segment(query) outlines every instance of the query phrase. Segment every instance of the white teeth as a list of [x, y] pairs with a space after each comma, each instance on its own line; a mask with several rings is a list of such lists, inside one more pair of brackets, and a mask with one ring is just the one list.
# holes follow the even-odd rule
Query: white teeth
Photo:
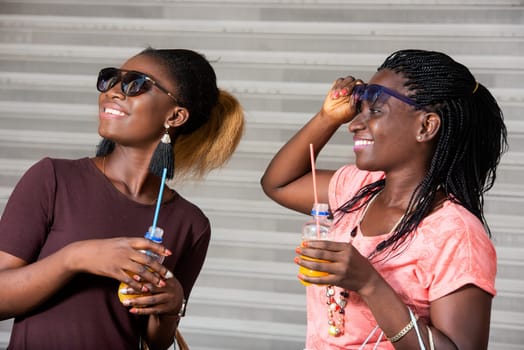
[[105, 108], [104, 111], [106, 113], [119, 116], [123, 116], [126, 115], [122, 112], [121, 111], [110, 108]]
[[366, 140], [356, 140], [354, 143], [355, 146], [362, 146], [371, 145], [375, 142], [374, 141]]

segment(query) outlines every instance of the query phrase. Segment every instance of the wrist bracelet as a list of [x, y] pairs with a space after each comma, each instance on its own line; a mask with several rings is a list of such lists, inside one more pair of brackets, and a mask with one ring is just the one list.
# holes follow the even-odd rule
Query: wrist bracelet
[[432, 333], [431, 329], [427, 324], [428, 337], [428, 341], [430, 348], [430, 350], [435, 350], [435, 347]]
[[186, 310], [187, 300], [184, 298], [183, 298], [181, 307], [178, 313], [178, 317], [183, 317], [185, 316]]
[[[415, 325], [415, 323], [417, 320], [416, 318], [412, 317], [410, 321], [402, 330], [392, 337], [388, 337], [388, 340], [392, 343], [394, 343], [398, 341], [405, 336], [408, 332], [412, 330]], [[412, 312], [409, 308], [410, 314], [411, 316]]]

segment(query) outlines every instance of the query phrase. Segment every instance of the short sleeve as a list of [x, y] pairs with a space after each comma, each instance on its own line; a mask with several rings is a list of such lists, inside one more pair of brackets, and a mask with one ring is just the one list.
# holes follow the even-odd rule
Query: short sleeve
[[22, 177], [11, 194], [0, 220], [0, 250], [18, 257], [28, 262], [35, 261], [46, 239], [49, 228], [53, 221], [54, 201], [56, 186], [56, 179], [53, 164], [50, 158], [45, 158], [33, 165]]
[[183, 287], [185, 293], [185, 297], [188, 298], [191, 291], [204, 263], [211, 236], [211, 229], [208, 221], [203, 231], [194, 234], [196, 240], [192, 242], [190, 246], [186, 249], [184, 254], [173, 272]]
[[496, 295], [495, 280], [497, 269], [497, 259], [495, 249], [480, 221], [461, 206], [462, 215], [448, 215], [445, 219], [441, 218], [440, 223], [435, 231], [431, 235], [432, 239], [428, 247], [432, 253], [431, 258], [427, 260], [427, 264], [423, 263], [428, 277], [429, 300], [433, 301], [450, 293], [468, 284], [472, 284], [484, 290], [490, 294]]

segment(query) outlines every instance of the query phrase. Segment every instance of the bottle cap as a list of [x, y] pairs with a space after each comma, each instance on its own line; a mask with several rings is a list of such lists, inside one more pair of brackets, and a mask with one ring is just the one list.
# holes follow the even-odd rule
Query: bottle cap
[[162, 228], [158, 227], [155, 227], [155, 229], [153, 233], [153, 228], [151, 225], [145, 235], [145, 239], [146, 238], [157, 243], [161, 243], [162, 241], [163, 236], [164, 232]]
[[326, 203], [315, 203], [311, 211], [311, 215], [328, 216], [329, 216], [329, 205]]

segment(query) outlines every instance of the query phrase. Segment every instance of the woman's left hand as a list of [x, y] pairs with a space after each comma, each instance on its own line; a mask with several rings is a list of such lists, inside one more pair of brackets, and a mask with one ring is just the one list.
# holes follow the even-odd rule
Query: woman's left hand
[[[349, 243], [329, 241], [305, 241], [302, 246], [295, 249], [298, 255], [295, 259], [295, 263], [306, 268], [321, 272], [325, 272], [329, 275], [320, 277], [310, 277], [300, 274], [298, 275], [299, 279], [313, 284], [328, 285], [334, 285], [349, 290], [355, 291], [360, 294], [366, 290], [366, 288], [371, 288], [376, 278], [380, 276], [368, 260], [363, 256]], [[301, 255], [327, 261], [323, 262], [310, 261], [302, 259]]]
[[134, 298], [130, 298], [123, 301], [123, 305], [130, 307], [130, 312], [134, 314], [145, 315], [160, 315], [177, 316], [182, 306], [184, 296], [184, 292], [181, 283], [174, 277], [165, 280], [166, 284], [164, 287], [160, 287], [150, 284], [144, 284], [151, 292], [144, 295], [142, 292], [137, 292], [132, 289], [128, 288], [127, 294], [136, 294], [141, 295]]

